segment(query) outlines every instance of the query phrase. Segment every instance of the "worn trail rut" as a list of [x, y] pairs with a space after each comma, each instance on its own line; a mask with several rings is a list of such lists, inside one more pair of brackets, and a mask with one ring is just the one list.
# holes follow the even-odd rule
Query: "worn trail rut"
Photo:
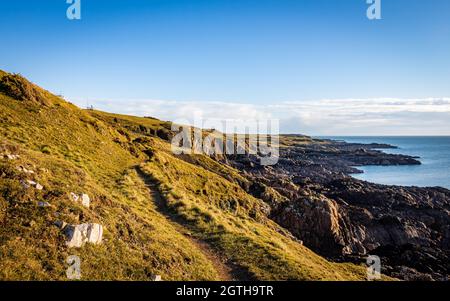
[[246, 274], [240, 267], [232, 263], [225, 257], [214, 250], [207, 242], [192, 236], [190, 230], [184, 226], [183, 221], [169, 210], [164, 199], [160, 193], [154, 180], [141, 171], [140, 168], [135, 168], [138, 174], [144, 182], [148, 189], [149, 189], [150, 195], [159, 212], [166, 217], [169, 222], [181, 233], [188, 239], [204, 254], [206, 258], [212, 262], [219, 276], [221, 281], [229, 281], [250, 280], [251, 277]]

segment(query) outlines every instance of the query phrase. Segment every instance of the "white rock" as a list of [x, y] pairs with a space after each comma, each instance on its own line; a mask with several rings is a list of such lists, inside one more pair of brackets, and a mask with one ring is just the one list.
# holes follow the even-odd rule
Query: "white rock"
[[26, 168], [22, 166], [18, 166], [17, 169], [18, 170], [27, 174], [34, 174], [34, 171], [30, 170], [29, 170]]
[[36, 173], [32, 170], [26, 169], [27, 168], [22, 168], [22, 171], [27, 174], [33, 174]]
[[37, 189], [38, 190], [43, 190], [43, 186], [41, 184], [37, 183], [36, 182], [31, 180], [27, 180], [25, 184], [26, 185], [22, 185], [26, 188], [29, 188], [27, 187], [31, 186]]
[[81, 197], [81, 203], [84, 207], [89, 208], [90, 206], [90, 197], [86, 194], [82, 194]]
[[80, 202], [84, 207], [89, 208], [90, 206], [90, 197], [86, 194], [84, 194], [78, 195], [72, 192], [70, 194], [71, 199], [76, 202]]
[[32, 186], [36, 186], [37, 183], [31, 180], [27, 180], [26, 182], [30, 185]]
[[21, 184], [24, 189], [26, 189], [30, 188], [30, 185], [28, 184], [24, 181], [20, 181]]
[[162, 279], [160, 275], [153, 275], [152, 277], [152, 281], [162, 281]]
[[69, 225], [64, 228], [64, 231], [67, 238], [66, 245], [70, 248], [74, 248], [72, 247], [78, 248], [82, 246], [87, 243], [97, 244], [101, 244], [102, 240], [103, 232], [103, 228], [100, 224], [85, 223], [87, 224], [75, 225]]
[[72, 200], [77, 202], [79, 200], [79, 196], [76, 194], [72, 192], [70, 192], [70, 196], [72, 199]]
[[8, 154], [7, 153], [6, 158], [10, 160], [15, 160], [19, 158], [19, 155]]

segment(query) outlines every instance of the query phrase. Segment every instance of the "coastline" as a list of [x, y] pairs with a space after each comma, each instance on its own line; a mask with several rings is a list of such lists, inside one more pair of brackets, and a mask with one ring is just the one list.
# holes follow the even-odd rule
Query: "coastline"
[[422, 163], [420, 166], [397, 166], [395, 165], [382, 167], [372, 164], [356, 167], [362, 172], [356, 172], [350, 175], [358, 179], [370, 182], [387, 185], [409, 186], [422, 187], [442, 187], [450, 190], [450, 173], [448, 170], [450, 167], [450, 136], [377, 136], [369, 137], [338, 137], [336, 138], [354, 142], [362, 142], [370, 141], [379, 143], [384, 142], [391, 144], [395, 143], [396, 148], [380, 149], [381, 151], [396, 154], [405, 154], [417, 159]]
[[264, 200], [271, 207], [269, 217], [288, 230], [309, 248], [332, 261], [362, 263], [368, 254], [379, 256], [384, 264], [382, 272], [390, 276], [406, 280], [447, 280], [448, 269], [446, 264], [450, 259], [448, 248], [450, 244], [450, 235], [448, 209], [450, 205], [450, 190], [440, 187], [421, 187], [386, 185], [359, 180], [350, 175], [359, 167], [372, 164], [384, 168], [391, 166], [421, 166], [421, 162], [412, 156], [386, 153], [373, 148], [381, 146], [387, 149], [393, 149], [391, 145], [351, 143], [322, 139], [313, 139], [307, 136], [297, 135], [280, 136], [282, 146], [279, 164], [269, 167], [258, 167], [256, 163], [257, 158], [247, 157], [227, 158], [230, 165], [244, 172], [247, 178], [253, 184], [245, 190], [256, 197]]

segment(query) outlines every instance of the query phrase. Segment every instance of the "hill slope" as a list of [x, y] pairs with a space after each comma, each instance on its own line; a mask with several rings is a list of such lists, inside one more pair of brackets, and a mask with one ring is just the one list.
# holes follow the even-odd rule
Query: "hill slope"
[[[166, 280], [229, 280], [233, 279], [294, 280], [356, 280], [365, 278], [365, 267], [350, 264], [331, 263], [305, 247], [288, 232], [267, 217], [267, 203], [248, 194], [241, 188], [245, 181], [239, 171], [203, 155], [175, 156], [170, 150], [170, 124], [158, 120], [82, 110], [16, 75], [0, 72], [0, 181], [0, 279], [51, 280], [66, 279], [67, 256], [74, 255], [80, 256], [82, 279], [148, 280], [159, 274]], [[75, 225], [85, 223], [98, 223], [104, 227], [103, 243], [97, 245], [87, 244], [81, 248], [68, 248], [65, 244], [66, 236], [55, 224], [58, 220]], [[72, 200], [70, 193], [89, 195], [91, 201], [89, 209]], [[30, 180], [42, 185], [42, 190], [26, 184]]]

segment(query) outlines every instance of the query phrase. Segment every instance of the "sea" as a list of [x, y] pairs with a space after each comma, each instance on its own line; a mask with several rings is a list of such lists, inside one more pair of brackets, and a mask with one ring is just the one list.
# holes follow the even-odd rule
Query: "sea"
[[343, 140], [350, 143], [384, 143], [399, 147], [396, 149], [382, 149], [387, 153], [401, 154], [421, 157], [417, 160], [421, 161], [422, 165], [402, 166], [367, 166], [357, 167], [365, 172], [364, 173], [351, 175], [355, 178], [375, 183], [391, 185], [429, 187], [434, 187], [438, 186], [450, 189], [450, 136], [401, 136], [382, 136], [378, 137], [372, 136], [331, 136], [326, 137], [317, 137], [338, 140]]

